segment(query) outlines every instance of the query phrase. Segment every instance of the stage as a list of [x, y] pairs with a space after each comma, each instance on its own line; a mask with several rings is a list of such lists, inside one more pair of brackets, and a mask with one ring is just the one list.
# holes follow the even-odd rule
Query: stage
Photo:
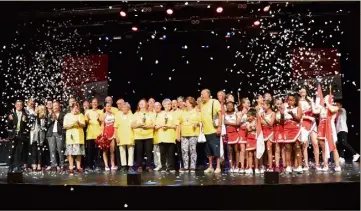
[[[142, 186], [127, 186], [127, 174], [119, 172], [89, 172], [71, 175], [65, 172], [61, 173], [51, 172], [24, 172], [24, 184], [6, 184], [6, 168], [2, 168], [0, 176], [0, 193], [5, 203], [1, 203], [1, 208], [6, 209], [112, 209], [226, 209], [360, 209], [360, 167], [359, 163], [344, 164], [342, 173], [331, 172], [325, 173], [312, 170], [305, 174], [280, 175], [279, 185], [268, 185], [264, 183], [264, 175], [241, 175], [230, 173], [223, 173], [219, 175], [207, 175], [201, 171], [194, 173], [165, 173], [155, 172], [142, 174]], [[21, 196], [21, 203], [6, 203], [6, 199], [10, 199]]]

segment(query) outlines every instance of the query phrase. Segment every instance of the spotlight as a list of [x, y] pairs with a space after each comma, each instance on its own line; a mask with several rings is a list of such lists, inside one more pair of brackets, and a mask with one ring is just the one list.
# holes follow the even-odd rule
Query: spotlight
[[136, 32], [137, 30], [138, 32], [138, 28], [135, 26], [133, 26], [132, 29], [132, 31]]
[[266, 12], [268, 12], [270, 9], [270, 5], [269, 5], [265, 7], [264, 7], [263, 11]]
[[168, 15], [172, 15], [173, 14], [173, 10], [171, 9], [167, 9], [166, 12]]
[[218, 13], [222, 13], [223, 12], [223, 8], [221, 7], [217, 7], [216, 12]]
[[121, 11], [120, 12], [120, 16], [122, 17], [126, 17], [127, 14], [125, 13], [127, 12]]
[[252, 24], [255, 26], [259, 26], [260, 25], [260, 21], [256, 20], [258, 21], [256, 21]]

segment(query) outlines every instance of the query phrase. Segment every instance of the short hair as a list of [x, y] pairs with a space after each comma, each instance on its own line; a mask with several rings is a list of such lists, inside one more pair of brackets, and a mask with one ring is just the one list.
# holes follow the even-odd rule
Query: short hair
[[179, 96], [177, 99], [177, 101], [181, 101], [180, 100], [184, 101], [184, 97], [183, 96]]
[[211, 96], [211, 91], [208, 89], [203, 89], [202, 92], [205, 91], [206, 91], [209, 96]]
[[128, 107], [130, 110], [131, 107], [129, 103], [128, 102], [124, 102], [124, 106]]
[[189, 96], [190, 97], [187, 97], [185, 101], [189, 101], [189, 103], [193, 106], [191, 107], [195, 107], [197, 104], [197, 103], [193, 97]]
[[165, 104], [171, 102], [169, 103], [173, 102], [169, 99], [167, 98], [163, 100], [162, 103], [163, 108], [165, 105]]
[[15, 105], [17, 103], [21, 103], [23, 106], [24, 104], [22, 100], [16, 100]]

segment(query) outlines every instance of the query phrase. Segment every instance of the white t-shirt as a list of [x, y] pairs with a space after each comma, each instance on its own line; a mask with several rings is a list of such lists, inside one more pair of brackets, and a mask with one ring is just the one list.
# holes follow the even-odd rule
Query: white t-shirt
[[340, 112], [337, 119], [336, 124], [336, 129], [337, 133], [341, 132], [341, 131], [349, 133], [348, 132], [347, 121], [347, 117], [346, 110], [343, 108], [341, 108], [339, 112]]

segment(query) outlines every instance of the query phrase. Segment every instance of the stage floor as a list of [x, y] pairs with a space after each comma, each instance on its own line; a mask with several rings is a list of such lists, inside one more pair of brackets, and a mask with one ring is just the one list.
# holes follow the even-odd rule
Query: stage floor
[[[209, 174], [204, 174], [202, 170], [195, 173], [168, 173], [154, 172], [150, 173], [146, 172], [142, 172], [142, 186], [197, 186], [220, 185], [264, 185], [264, 175], [248, 175], [235, 173]], [[119, 171], [107, 172], [103, 171], [95, 172], [87, 172], [79, 174], [70, 175], [66, 172], [56, 173], [58, 172], [24, 172], [24, 183], [28, 184], [49, 185], [72, 185], [95, 186], [127, 186], [127, 173], [123, 173]], [[350, 163], [343, 165], [343, 172], [336, 172], [332, 171], [328, 172], [317, 172], [312, 169], [302, 174], [293, 174], [289, 175], [285, 174], [280, 174], [279, 184], [306, 184], [329, 183], [352, 182], [360, 182], [360, 163]], [[0, 183], [6, 183], [7, 172], [7, 168], [2, 168], [0, 175]]]

